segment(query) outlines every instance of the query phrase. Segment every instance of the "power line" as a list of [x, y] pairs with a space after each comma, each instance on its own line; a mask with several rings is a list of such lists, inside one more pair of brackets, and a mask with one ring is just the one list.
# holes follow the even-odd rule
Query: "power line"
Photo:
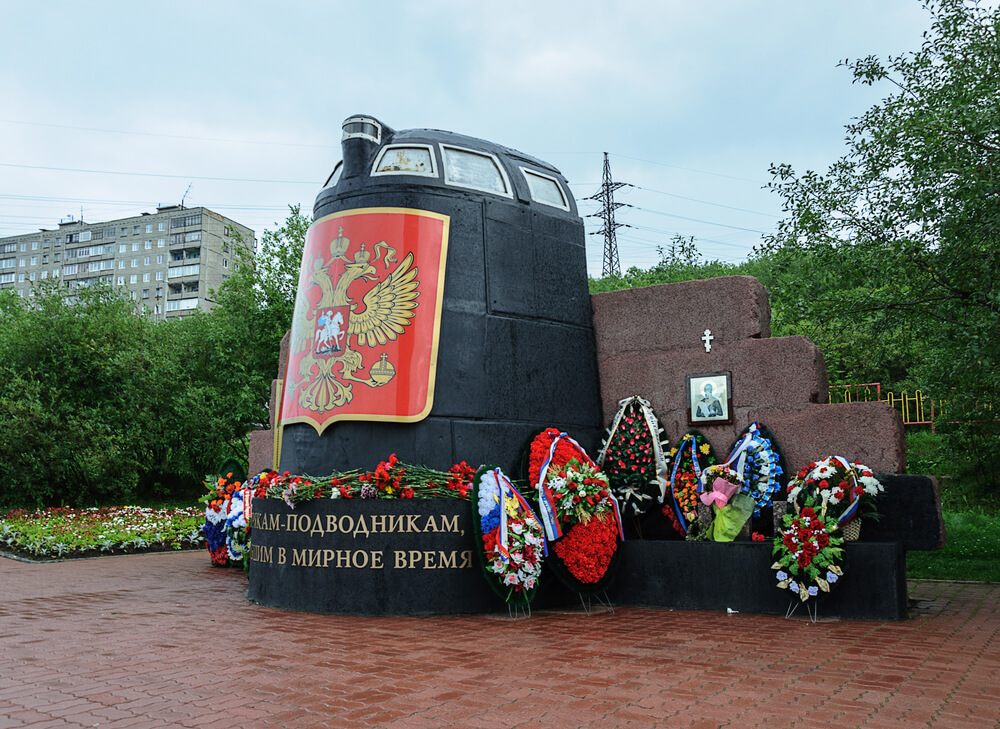
[[736, 207], [712, 202], [652, 189], [636, 185], [630, 184], [630, 187], [641, 190], [675, 198], [736, 211], [776, 218], [782, 217], [771, 213], [767, 213]]
[[51, 171], [72, 172], [92, 174], [101, 174], [178, 179], [213, 181], [240, 182], [266, 183], [275, 184], [305, 184], [316, 186], [320, 183], [314, 181], [278, 180], [216, 177], [187, 175], [177, 175], [158, 173], [127, 172], [119, 171], [83, 169], [0, 163], [0, 167], [5, 167], [25, 169], [34, 169]]
[[275, 142], [256, 140], [244, 140], [221, 138], [180, 135], [113, 129], [87, 127], [7, 119], [0, 119], [0, 123], [16, 124], [21, 125], [117, 134], [175, 139], [257, 145], [325, 149], [340, 149], [340, 145], [326, 145], [297, 143]]
[[666, 163], [623, 155], [615, 154], [616, 157], [666, 167], [712, 176], [765, 185], [767, 181], [756, 180], [702, 170], [674, 165]]
[[632, 205], [628, 205], [633, 209], [653, 214], [694, 222], [732, 229], [764, 235], [767, 233], [764, 231], [725, 224], [668, 213], [639, 207]]

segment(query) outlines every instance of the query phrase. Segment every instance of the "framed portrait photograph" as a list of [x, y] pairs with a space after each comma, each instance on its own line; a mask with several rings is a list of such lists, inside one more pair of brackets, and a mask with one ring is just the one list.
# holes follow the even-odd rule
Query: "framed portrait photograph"
[[691, 375], [687, 375], [687, 390], [689, 401], [688, 425], [709, 424], [732, 424], [731, 372], [715, 372]]

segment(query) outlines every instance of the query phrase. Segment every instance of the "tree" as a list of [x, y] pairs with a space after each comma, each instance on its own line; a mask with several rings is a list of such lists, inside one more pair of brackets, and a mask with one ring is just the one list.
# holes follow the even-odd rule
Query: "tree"
[[675, 235], [666, 247], [658, 246], [659, 262], [647, 270], [632, 266], [622, 275], [615, 274], [597, 279], [591, 279], [589, 285], [591, 294], [623, 289], [722, 276], [743, 274], [743, 265], [726, 263], [721, 261], [702, 261], [693, 237]]
[[933, 19], [920, 50], [882, 61], [873, 56], [844, 63], [858, 83], [888, 85], [889, 95], [847, 126], [847, 153], [822, 174], [809, 171], [799, 176], [789, 165], [773, 166], [771, 188], [783, 197], [786, 217], [759, 253], [806, 252], [830, 275], [808, 283], [805, 316], [854, 324], [845, 328], [845, 336], [858, 328], [903, 341], [907, 352], [917, 347], [926, 355], [913, 363], [906, 375], [949, 403], [943, 420], [959, 425], [957, 435], [965, 449], [975, 448], [983, 472], [996, 483], [1000, 454], [998, 434], [1000, 333], [1000, 204], [1000, 11], [961, 0], [936, 0], [925, 5]]
[[14, 297], [0, 303], [0, 504], [26, 506], [56, 503], [80, 504], [134, 498], [142, 466], [137, 446], [143, 439], [137, 414], [146, 403], [143, 385], [152, 361], [148, 340], [153, 323], [137, 314], [134, 303], [105, 287], [80, 289], [73, 304], [67, 303], [67, 289], [54, 282], [46, 282], [33, 290], [34, 296], [27, 300]]
[[211, 325], [216, 342], [215, 365], [233, 375], [239, 373], [241, 385], [245, 390], [254, 414], [239, 420], [248, 427], [267, 427], [271, 382], [277, 375], [280, 341], [291, 325], [300, 266], [306, 234], [312, 219], [300, 212], [299, 205], [289, 207], [289, 214], [283, 225], [275, 231], [266, 231], [262, 236], [261, 249], [256, 255], [242, 246], [237, 255], [238, 267], [214, 294], [217, 305], [211, 312]]

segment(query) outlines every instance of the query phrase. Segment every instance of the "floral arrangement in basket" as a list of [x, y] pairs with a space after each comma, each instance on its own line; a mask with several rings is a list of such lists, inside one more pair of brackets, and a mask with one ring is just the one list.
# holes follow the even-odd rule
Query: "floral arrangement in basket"
[[811, 463], [801, 470], [788, 486], [788, 500], [796, 504], [802, 494], [808, 494], [821, 505], [825, 513], [830, 513], [836, 520], [837, 526], [843, 528], [848, 541], [854, 541], [859, 537], [861, 515], [877, 518], [875, 498], [884, 491], [884, 487], [874, 476], [870, 468], [860, 463], [850, 462], [839, 456], [832, 456], [825, 459]]
[[664, 450], [668, 445], [666, 440], [661, 441], [660, 437], [663, 432], [647, 401], [637, 395], [619, 401], [620, 407], [607, 432], [606, 437], [596, 461], [597, 465], [607, 476], [612, 492], [618, 500], [622, 513], [626, 515], [638, 516], [646, 512], [657, 502], [663, 503], [667, 481], [667, 466]]
[[387, 460], [380, 462], [373, 472], [352, 471], [334, 474], [321, 478], [294, 476], [286, 472], [272, 483], [267, 495], [272, 498], [282, 498], [291, 509], [298, 503], [318, 498], [402, 499], [423, 498], [467, 498], [475, 471], [464, 461], [454, 465], [447, 471], [443, 471], [407, 464], [399, 460], [394, 453]]
[[550, 427], [534, 438], [530, 447], [528, 474], [538, 493], [541, 517], [550, 546], [550, 560], [557, 576], [572, 589], [581, 592], [595, 592], [606, 588], [613, 576], [613, 565], [618, 552], [618, 544], [623, 538], [619, 509], [606, 478], [579, 444], [564, 433]]
[[701, 489], [700, 480], [704, 469], [717, 463], [711, 445], [699, 431], [692, 429], [685, 434], [677, 446], [670, 451], [671, 464], [667, 487], [667, 497], [661, 511], [679, 535], [693, 537], [696, 530], [698, 496]]
[[786, 514], [783, 518], [783, 529], [775, 538], [772, 553], [777, 559], [772, 565], [779, 588], [788, 590], [796, 595], [802, 603], [823, 593], [829, 593], [833, 584], [844, 574], [842, 566], [843, 539], [837, 536], [838, 528], [836, 519], [827, 513], [827, 503], [816, 505], [813, 494], [807, 492], [803, 498], [803, 506], [794, 514]]
[[507, 602], [526, 604], [533, 600], [546, 552], [545, 540], [542, 525], [528, 503], [499, 467], [484, 466], [476, 473], [472, 483], [473, 501], [476, 505], [478, 518], [474, 518], [477, 548], [482, 568], [492, 589]]
[[755, 503], [754, 516], [761, 517], [761, 510], [771, 505], [775, 495], [781, 491], [781, 477], [784, 473], [781, 456], [776, 447], [773, 436], [768, 430], [757, 422], [753, 422], [744, 432], [734, 445], [727, 459], [726, 463], [741, 475], [744, 481], [743, 492], [752, 497]]
[[709, 541], [732, 542], [753, 513], [755, 506], [754, 498], [743, 492], [746, 485], [741, 475], [727, 465], [712, 465], [703, 470], [700, 479], [701, 485], [699, 499], [706, 505], [711, 506], [714, 513], [712, 521], [705, 533], [704, 537]]

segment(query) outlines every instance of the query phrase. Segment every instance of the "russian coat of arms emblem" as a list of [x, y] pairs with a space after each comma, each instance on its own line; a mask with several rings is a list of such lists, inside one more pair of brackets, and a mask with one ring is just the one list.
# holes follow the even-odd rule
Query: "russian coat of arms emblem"
[[314, 221], [307, 233], [299, 277], [279, 419], [280, 427], [297, 422], [310, 423], [320, 434], [332, 422], [349, 419], [412, 422], [424, 419], [432, 407], [449, 227], [449, 216], [405, 208], [369, 208], [339, 212]]

